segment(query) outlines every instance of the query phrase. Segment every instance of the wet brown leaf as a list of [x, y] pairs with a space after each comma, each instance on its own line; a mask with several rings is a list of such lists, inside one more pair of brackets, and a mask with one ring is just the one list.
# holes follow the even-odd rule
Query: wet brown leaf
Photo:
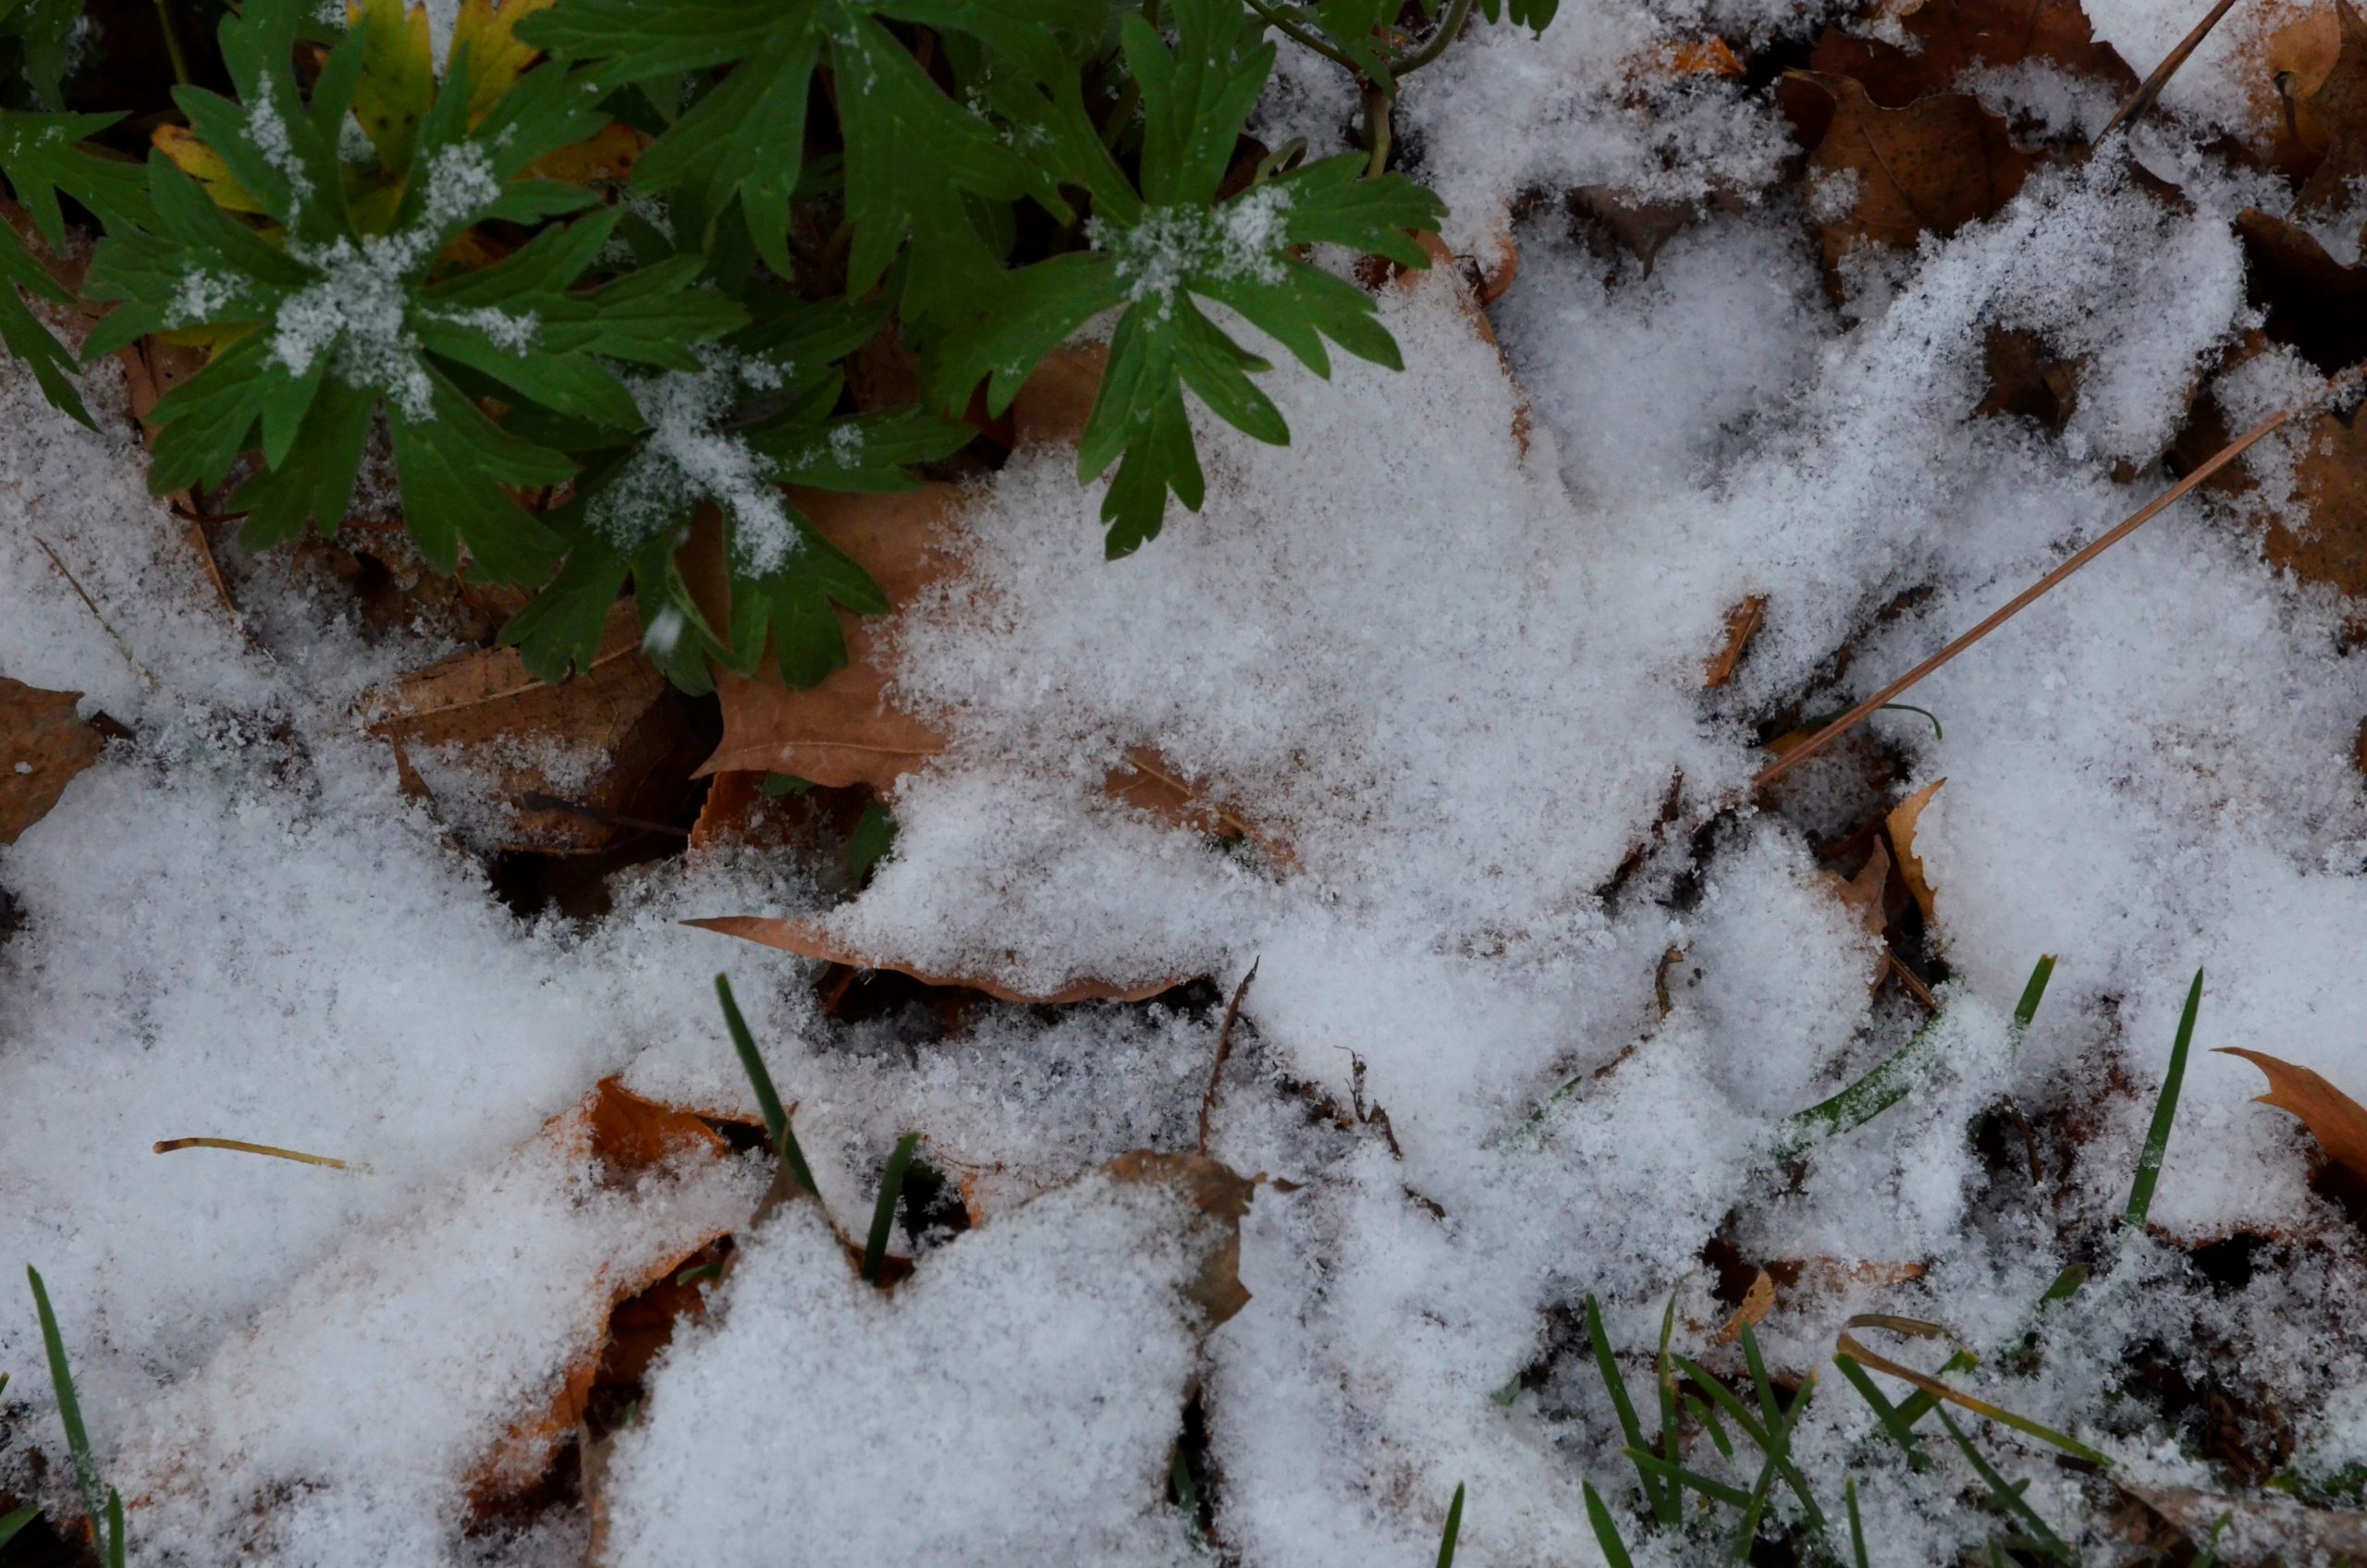
[[2367, 601], [2367, 432], [2358, 428], [2356, 410], [2349, 420], [2333, 413], [2319, 413], [2305, 427], [2305, 447], [2297, 472], [2294, 497], [2305, 513], [2306, 524], [2297, 528], [2275, 512], [2261, 514], [2264, 556], [2270, 564], [2308, 582], [2327, 584], [2352, 600]]
[[1932, 781], [1895, 806], [1886, 816], [1885, 827], [1905, 886], [1927, 922], [1934, 915], [1934, 891], [1914, 846], [1916, 825], [1921, 814], [1946, 780], [1944, 777]]
[[1826, 194], [1834, 210], [1817, 225], [1829, 275], [1855, 244], [1910, 247], [1925, 233], [1944, 236], [1997, 211], [2017, 193], [2035, 161], [2013, 144], [2005, 120], [1967, 93], [1936, 92], [1898, 109], [1882, 106], [1852, 78], [1792, 70], [1779, 84], [1779, 99], [1804, 142], [1811, 148], [1808, 164], [1814, 187]]
[[1951, 90], [1963, 71], [1976, 66], [2008, 67], [2036, 60], [2102, 82], [2123, 99], [2140, 85], [2137, 74], [2110, 45], [2098, 42], [2079, 0], [1925, 0], [1897, 18], [1908, 43], [1904, 45], [1827, 28], [1810, 57], [1811, 70], [1851, 78], [1863, 85], [1877, 104], [1900, 108], [1921, 97]]
[[53, 808], [72, 778], [96, 760], [104, 745], [104, 737], [76, 714], [80, 692], [45, 691], [0, 676], [0, 844], [11, 843]]
[[2338, 264], [2309, 231], [2256, 208], [2240, 213], [2236, 227], [2245, 252], [2250, 302], [2266, 312], [2263, 330], [2269, 340], [2288, 345], [2330, 376], [2367, 358], [2367, 267]]
[[[484, 1510], [544, 1476], [561, 1439], [581, 1422], [609, 1352], [616, 1317], [622, 1305], [670, 1282], [682, 1256], [699, 1252], [726, 1232], [715, 1231], [684, 1236], [682, 1250], [641, 1274], [608, 1280], [601, 1320], [611, 1328], [572, 1361], [546, 1405], [515, 1422], [477, 1468], [470, 1488], [472, 1503]], [[728, 1145], [695, 1115], [632, 1095], [614, 1076], [603, 1080], [575, 1108], [547, 1122], [538, 1135], [600, 1162], [603, 1182], [622, 1188], [675, 1161], [727, 1158]]]
[[2030, 419], [2057, 434], [2065, 428], [2077, 408], [2079, 373], [2085, 358], [2066, 359], [2052, 354], [2036, 333], [2005, 330], [1993, 325], [1986, 332], [1985, 362], [1990, 390], [1974, 412], [1981, 415], [2008, 415]]
[[[893, 664], [883, 619], [840, 613], [849, 662], [811, 688], [789, 688], [768, 666], [758, 679], [719, 673], [717, 684], [725, 731], [717, 750], [697, 770], [701, 776], [725, 771], [781, 772], [832, 788], [864, 783], [881, 790], [944, 749], [945, 737], [892, 701]], [[868, 571], [892, 606], [901, 606], [963, 570], [961, 558], [945, 547], [945, 526], [968, 500], [964, 487], [934, 483], [908, 494], [848, 496], [800, 492], [796, 500], [818, 532]]]
[[407, 675], [379, 696], [369, 729], [392, 742], [407, 790], [430, 792], [417, 765], [426, 752], [492, 774], [507, 807], [497, 835], [500, 847], [550, 853], [589, 853], [607, 847], [628, 829], [573, 812], [527, 809], [517, 802], [529, 793], [557, 798], [595, 812], [629, 815], [683, 741], [688, 729], [658, 670], [641, 654], [638, 624], [630, 600], [613, 606], [592, 666], [562, 683], [551, 686], [530, 674], [513, 649], [470, 650]]
[[2300, 204], [2305, 210], [2332, 210], [2341, 205], [2349, 181], [2367, 173], [2367, 17], [2347, 0], [2331, 0], [2273, 32], [2264, 46], [2262, 77], [2274, 95], [2264, 107], [2275, 129], [2272, 156], [2275, 165], [2301, 183]]
[[[2173, 1527], [2196, 1547], [2216, 1542], [2216, 1561], [2234, 1568], [2281, 1562], [2335, 1563], [2367, 1559], [2367, 1514], [2307, 1507], [2287, 1501], [2212, 1494], [2192, 1488], [2149, 1487], [2124, 1480], [2116, 1483], [2120, 1490]], [[2222, 1533], [2222, 1519], [2233, 1522]]]
[[1743, 1329], [1747, 1326], [1756, 1329], [1776, 1304], [1776, 1283], [1765, 1268], [1757, 1270], [1738, 1306], [1711, 1341], [1714, 1346], [1729, 1343], [1739, 1339]]
[[1114, 1182], [1169, 1184], [1177, 1190], [1197, 1212], [1220, 1225], [1222, 1242], [1206, 1256], [1198, 1275], [1184, 1294], [1204, 1312], [1204, 1331], [1230, 1320], [1252, 1297], [1239, 1279], [1240, 1247], [1239, 1223], [1255, 1195], [1257, 1183], [1205, 1155], [1139, 1150], [1119, 1155], [1101, 1169]]
[[1154, 997], [1184, 982], [1185, 975], [1132, 984], [1081, 980], [1044, 995], [1019, 991], [989, 977], [933, 974], [897, 961], [863, 955], [807, 920], [754, 916], [727, 916], [688, 920], [684, 924], [738, 937], [805, 957], [861, 969], [892, 970], [929, 986], [972, 989], [1009, 1002], [1061, 1005], [1088, 1000], [1138, 1001]]
[[2328, 1158], [2358, 1179], [2367, 1180], [2367, 1109], [2315, 1072], [2259, 1051], [2238, 1047], [2222, 1047], [2219, 1053], [2240, 1057], [2260, 1068], [2269, 1080], [2270, 1093], [2256, 1097], [2258, 1102], [2284, 1110], [2300, 1119]]
[[1751, 594], [1735, 605], [1727, 614], [1725, 642], [1718, 653], [1710, 660], [1705, 672], [1704, 688], [1714, 689], [1730, 683], [1740, 661], [1763, 623], [1767, 599], [1765, 594]]

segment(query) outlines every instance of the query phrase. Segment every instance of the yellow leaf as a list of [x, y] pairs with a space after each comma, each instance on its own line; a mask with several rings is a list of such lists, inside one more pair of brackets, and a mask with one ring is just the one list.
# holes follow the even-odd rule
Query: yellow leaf
[[494, 0], [462, 0], [453, 32], [452, 50], [454, 57], [465, 47], [471, 63], [470, 121], [473, 126], [513, 84], [537, 55], [537, 51], [515, 39], [514, 29], [519, 20], [553, 4], [555, 0], [507, 0], [497, 6]]
[[264, 214], [264, 208], [232, 175], [225, 160], [193, 132], [180, 126], [162, 125], [152, 131], [152, 142], [183, 172], [197, 179], [218, 207], [233, 213]]
[[528, 166], [526, 176], [586, 186], [596, 181], [624, 181], [652, 139], [632, 126], [615, 121], [591, 138], [553, 151]]
[[412, 6], [406, 14], [402, 0], [348, 0], [352, 25], [369, 24], [353, 111], [376, 151], [381, 167], [397, 184], [409, 170], [420, 125], [435, 93], [435, 75], [428, 18], [423, 6]]

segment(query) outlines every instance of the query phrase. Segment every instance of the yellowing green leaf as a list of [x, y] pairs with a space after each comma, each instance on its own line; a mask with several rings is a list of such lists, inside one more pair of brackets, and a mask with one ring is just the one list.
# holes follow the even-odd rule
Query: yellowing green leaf
[[226, 161], [193, 132], [180, 126], [162, 125], [152, 131], [153, 143], [179, 168], [199, 182], [216, 204], [228, 212], [263, 214], [264, 207], [231, 173]]

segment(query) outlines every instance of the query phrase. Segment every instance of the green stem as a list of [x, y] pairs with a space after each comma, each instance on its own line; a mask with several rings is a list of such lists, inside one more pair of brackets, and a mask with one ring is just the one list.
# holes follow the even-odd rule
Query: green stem
[[1392, 75], [1400, 77], [1433, 61], [1459, 36], [1472, 9], [1472, 0], [1453, 0], [1446, 18], [1426, 42], [1411, 54], [1392, 62], [1391, 67]]
[[1360, 68], [1345, 55], [1318, 35], [1309, 31], [1302, 25], [1262, 0], [1245, 0], [1250, 8], [1269, 24], [1294, 41], [1347, 69], [1356, 72]]
[[1390, 95], [1374, 83], [1367, 82], [1362, 91], [1367, 148], [1369, 152], [1367, 176], [1377, 178], [1385, 172], [1392, 144], [1392, 103]]
[[169, 0], [155, 0], [160, 27], [177, 84], [183, 86], [190, 85], [192, 79], [174, 23]]

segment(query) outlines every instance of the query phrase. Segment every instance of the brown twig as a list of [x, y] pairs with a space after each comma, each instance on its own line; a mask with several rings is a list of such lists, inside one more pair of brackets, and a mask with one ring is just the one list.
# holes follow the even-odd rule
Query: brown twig
[[2152, 104], [2169, 80], [2235, 4], [2235, 0], [2218, 0], [2214, 6], [2116, 110], [2091, 144], [2098, 145]]
[[1253, 963], [1233, 993], [1220, 1029], [1210, 1075], [1200, 1107], [1198, 1123], [1198, 1152], [1205, 1157], [1208, 1149], [1212, 1111], [1222, 1072], [1230, 1052], [1232, 1035], [1242, 1001], [1257, 972], [1260, 960], [1253, 958]]
[[1749, 784], [1748, 793], [1758, 793], [1987, 635], [2123, 538], [2187, 495], [2208, 477], [2288, 421], [2293, 411], [2281, 410], [2223, 447], [2160, 496], [2084, 547], [1996, 611], [1895, 681], [1878, 691], [1762, 770]]

